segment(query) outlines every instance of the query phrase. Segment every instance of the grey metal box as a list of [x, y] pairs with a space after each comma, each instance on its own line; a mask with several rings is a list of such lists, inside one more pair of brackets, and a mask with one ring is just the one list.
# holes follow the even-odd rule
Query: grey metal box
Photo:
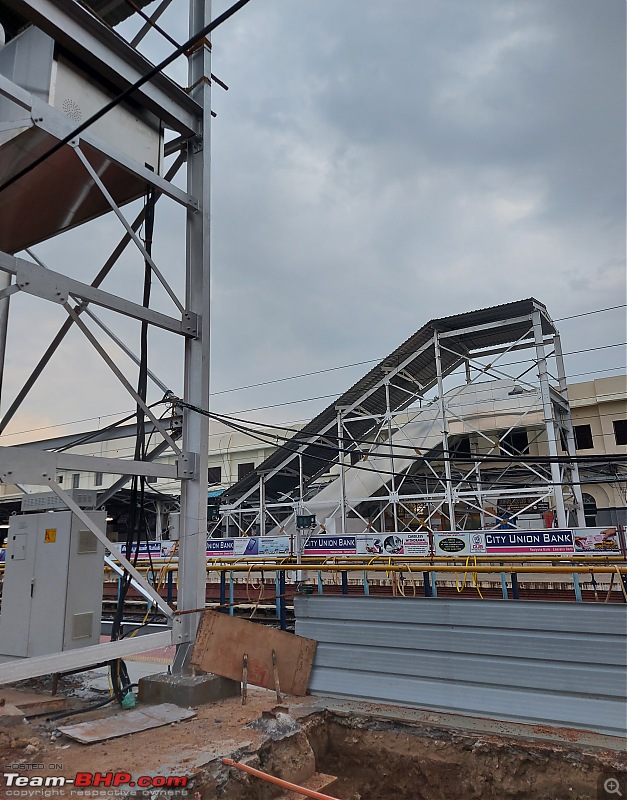
[[[36, 492], [26, 493], [22, 495], [21, 506], [21, 511], [65, 510], [66, 506], [63, 500], [51, 490], [44, 492]], [[97, 490], [93, 489], [78, 489], [72, 488], [67, 492], [77, 505], [83, 509], [88, 508], [95, 508], [97, 501]]]
[[[10, 517], [0, 622], [0, 654], [18, 657], [28, 657], [64, 651], [98, 643], [100, 635], [104, 547], [79, 519], [68, 510]], [[104, 531], [106, 512], [89, 512], [90, 517]]]

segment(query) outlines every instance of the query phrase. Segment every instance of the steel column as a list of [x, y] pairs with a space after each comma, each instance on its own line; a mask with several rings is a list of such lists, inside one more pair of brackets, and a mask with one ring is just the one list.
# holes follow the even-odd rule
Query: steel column
[[552, 460], [550, 466], [552, 481], [554, 485], [554, 495], [558, 522], [558, 526], [563, 528], [567, 526], [560, 467], [556, 461], [558, 454], [555, 415], [550, 393], [550, 386], [544, 344], [541, 315], [538, 310], [532, 313], [533, 323], [533, 329], [537, 360], [537, 364], [544, 418], [549, 454]]
[[392, 437], [392, 415], [390, 401], [390, 385], [388, 379], [385, 384], [386, 408], [385, 416], [387, 423], [387, 427], [389, 447], [389, 457], [391, 477], [390, 486], [391, 484], [391, 497], [393, 509], [394, 529], [394, 533], [398, 533], [398, 493], [396, 489], [396, 478], [394, 460], [394, 447]]
[[[9, 304], [10, 298], [8, 296], [0, 298], [0, 401], [2, 396], [2, 385], [3, 379], [6, 348], [6, 343], [9, 309]], [[0, 272], [0, 291], [8, 288], [11, 285], [12, 277], [9, 273]]]
[[340, 493], [341, 515], [341, 532], [343, 536], [346, 532], [346, 495], [345, 472], [345, 464], [343, 448], [344, 447], [342, 409], [337, 409], [337, 423], [338, 445], [338, 457], [340, 469]]
[[[187, 192], [199, 200], [199, 211], [187, 210], [186, 273], [185, 309], [197, 315], [199, 322], [198, 338], [185, 341], [184, 376], [184, 398], [191, 404], [207, 410], [209, 403], [210, 206], [211, 53], [207, 42], [202, 42], [189, 56], [188, 78], [189, 86], [195, 87], [190, 96], [202, 107], [201, 134], [189, 141], [187, 149]], [[196, 457], [195, 471], [192, 478], [183, 482], [181, 488], [180, 576], [178, 602], [179, 611], [205, 607], [206, 567], [208, 441], [209, 433], [208, 417], [184, 408], [182, 433], [184, 450], [194, 452]], [[189, 32], [191, 36], [210, 23], [211, 0], [190, 0]], [[200, 614], [185, 614], [176, 618], [181, 621], [174, 629], [175, 640], [180, 643], [193, 642], [199, 621]], [[184, 669], [184, 658], [177, 658], [177, 669]]]
[[[562, 425], [566, 441], [568, 455], [576, 456], [576, 445], [568, 395], [567, 384], [560, 333], [555, 333], [553, 341], [560, 393], [568, 405], [568, 410], [562, 417]], [[570, 472], [572, 480], [571, 488], [573, 493], [577, 518], [577, 524], [581, 527], [586, 527], [582, 493], [579, 475], [578, 463], [574, 461], [570, 466]]]
[[452, 492], [452, 478], [450, 458], [448, 442], [448, 432], [446, 408], [446, 403], [444, 397], [444, 393], [441, 356], [439, 340], [439, 335], [436, 330], [434, 333], [434, 350], [438, 391], [438, 397], [440, 408], [440, 413], [442, 428], [442, 435], [443, 453], [445, 461], [444, 465], [446, 485], [445, 490], [446, 500], [448, 505], [450, 530], [452, 531], [456, 530], [454, 502]]

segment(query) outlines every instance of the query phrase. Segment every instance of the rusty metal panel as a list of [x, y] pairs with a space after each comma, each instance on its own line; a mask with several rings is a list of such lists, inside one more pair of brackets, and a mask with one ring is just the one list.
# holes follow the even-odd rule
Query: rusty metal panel
[[313, 694], [386, 703], [535, 724], [565, 726], [624, 736], [627, 719], [627, 605], [575, 604], [527, 601], [453, 600], [433, 598], [404, 598], [299, 596], [295, 598], [296, 633], [319, 641], [309, 686]]
[[124, 711], [104, 718], [66, 726], [60, 726], [59, 730], [68, 737], [85, 744], [89, 744], [179, 722], [196, 716], [196, 712], [188, 709], [183, 709], [171, 704], [161, 704], [131, 711]]

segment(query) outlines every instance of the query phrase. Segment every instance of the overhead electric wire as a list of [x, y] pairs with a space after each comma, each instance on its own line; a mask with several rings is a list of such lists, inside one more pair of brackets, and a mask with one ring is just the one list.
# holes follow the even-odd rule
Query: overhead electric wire
[[[223, 394], [235, 392], [317, 375], [372, 363], [379, 363], [382, 359], [373, 359], [366, 361], [337, 366], [291, 376], [287, 376], [249, 385], [222, 390], [210, 393], [210, 398]], [[13, 436], [77, 424], [116, 415], [114, 413], [60, 423], [51, 426], [47, 426], [2, 434], [6, 437]], [[300, 399], [294, 401], [238, 410], [232, 413], [239, 414], [296, 404], [337, 397], [337, 393], [334, 394]], [[625, 369], [624, 365], [579, 373], [570, 374], [568, 378], [599, 374], [612, 371]], [[616, 306], [593, 310], [561, 319], [565, 319], [586, 316], [611, 310], [627, 307], [627, 303]], [[586, 352], [591, 352], [601, 349], [627, 345], [627, 343], [610, 343], [612, 344], [565, 353], [562, 355], [580, 354]], [[527, 361], [508, 362], [501, 366], [505, 367], [527, 363]], [[132, 417], [136, 412], [132, 412], [128, 418]], [[115, 424], [122, 424], [121, 420]]]
[[[417, 462], [436, 461], [455, 461], [469, 463], [499, 462], [529, 464], [543, 464], [559, 463], [564, 464], [606, 461], [622, 463], [627, 461], [627, 455], [617, 454], [605, 454], [601, 456], [590, 455], [580, 456], [576, 455], [552, 456], [527, 456], [523, 454], [499, 455], [462, 454], [456, 455], [450, 452], [438, 452], [430, 456], [425, 455], [401, 456], [405, 459]], [[232, 428], [268, 444], [281, 448], [288, 444], [294, 444], [299, 449], [291, 451], [298, 454], [302, 445], [324, 450], [329, 450], [334, 453], [353, 454], [360, 451], [318, 441], [311, 442], [309, 437], [301, 440], [296, 437], [286, 437], [275, 434], [267, 434], [270, 438], [259, 438], [263, 433], [246, 426], [246, 422], [236, 420], [232, 417], [222, 416], [177, 399], [180, 405], [210, 418], [215, 419]], [[389, 453], [363, 453], [381, 459], [389, 458]], [[415, 452], [416, 448], [410, 445], [394, 445], [395, 449], [411, 450]], [[307, 452], [306, 457], [329, 463], [329, 459], [320, 458]], [[366, 444], [370, 446], [374, 443], [367, 440], [352, 439], [357, 444]], [[369, 472], [373, 470], [353, 464], [351, 468], [361, 469]], [[271, 438], [283, 441], [283, 445], [274, 442]], [[389, 442], [382, 442], [381, 446], [389, 447]]]
[[[213, 397], [224, 394], [256, 388], [274, 384], [313, 376], [369, 364], [376, 364], [381, 362], [383, 358], [374, 359], [326, 368], [310, 372], [287, 376], [253, 384], [221, 390], [216, 392], [211, 392], [209, 396]], [[619, 346], [626, 346], [627, 343], [614, 343], [597, 347], [561, 353], [564, 356], [579, 354]], [[503, 363], [502, 367], [505, 367], [527, 363], [528, 359], [526, 360]], [[598, 313], [612, 309], [601, 309], [596, 311], [586, 312], [588, 314]], [[584, 316], [587, 314], [575, 315], [578, 316]], [[615, 308], [619, 308], [624, 306], [616, 306]], [[480, 353], [476, 357], [482, 357]], [[623, 367], [616, 367], [617, 370]], [[583, 374], [593, 374], [591, 373], [580, 373]]]
[[229, 18], [247, 4], [251, 0], [239, 0], [214, 20], [192, 36], [184, 43], [175, 48], [172, 53], [158, 64], [154, 66], [140, 78], [120, 93], [104, 106], [29, 164], [20, 170], [0, 186], [0, 192], [18, 181], [53, 155], [123, 101], [132, 96], [134, 92], [161, 72], [179, 57], [188, 51]]
[[[294, 441], [286, 438], [283, 443], [278, 444], [264, 438], [257, 432], [250, 432], [234, 423], [230, 423], [230, 427], [241, 432], [247, 433], [250, 437], [263, 443], [270, 444], [276, 448], [297, 455], [301, 452], [298, 448], [294, 449], [289, 446]], [[381, 469], [373, 470], [355, 463], [346, 468], [355, 470], [397, 477], [403, 477], [407, 476], [407, 470], [401, 471]], [[565, 486], [584, 485], [590, 481], [562, 481], [558, 482], [551, 480], [550, 476], [546, 476], [546, 485], [560, 485]], [[442, 476], [437, 476], [437, 480], [442, 483], [466, 483], [474, 487], [475, 482], [470, 479], [447, 478]], [[341, 448], [314, 443], [317, 448], [333, 450], [338, 453], [343, 452], [348, 454], [352, 451]], [[430, 460], [425, 457], [415, 457], [408, 460], [414, 461], [438, 461], [445, 460], [444, 454], [439, 454]], [[330, 459], [308, 453], [307, 458], [322, 462], [330, 465]], [[519, 484], [504, 484], [500, 488], [519, 488]], [[609, 483], [618, 482], [623, 483], [625, 479], [617, 478], [613, 480], [602, 481]], [[489, 456], [482, 459], [486, 461], [496, 461], [500, 459]], [[197, 413], [206, 413], [207, 417], [212, 414], [193, 407]], [[515, 462], [519, 460], [507, 457], [508, 462]], [[574, 458], [568, 457], [566, 463], [571, 463]], [[543, 466], [545, 462], [533, 462]], [[460, 460], [470, 461], [471, 459], [465, 458]], [[626, 461], [627, 457], [620, 457]], [[422, 477], [412, 475], [408, 477]], [[380, 457], [385, 458], [387, 453]]]
[[[171, 35], [154, 20], [150, 17], [132, 0], [125, 0], [125, 2], [157, 32], [171, 44], [176, 48], [180, 48], [180, 43], [175, 40]], [[214, 81], [227, 92], [229, 87], [212, 73], [211, 74], [211, 80]], [[96, 13], [93, 9], [89, 9], [94, 13]], [[213, 111], [211, 116], [215, 116]]]
[[[242, 412], [235, 412], [231, 415], [220, 412], [211, 412], [217, 415], [258, 426], [296, 433], [302, 432], [303, 428], [291, 428], [290, 425], [297, 421], [279, 424], [274, 424], [259, 420], [240, 420], [234, 415]], [[393, 411], [395, 418], [403, 415], [416, 416], [429, 408], [433, 408], [437, 400], [433, 399], [420, 406], [412, 405], [397, 411]], [[449, 413], [452, 417], [457, 416], [454, 412], [467, 407], [476, 407], [482, 404], [494, 404], [495, 399], [491, 397], [483, 400], [470, 400], [465, 403], [456, 403], [449, 408]], [[587, 419], [594, 420], [606, 417], [616, 419], [616, 413], [604, 412], [587, 414], [577, 414], [576, 422]], [[503, 413], [511, 414], [518, 413], [522, 414], [532, 410], [542, 411], [539, 405], [519, 405], [512, 409], [504, 409]], [[476, 392], [476, 394], [492, 392], [491, 388], [487, 388], [482, 392]], [[356, 411], [356, 416], [350, 418], [351, 423], [360, 417]], [[220, 436], [224, 433], [215, 433], [211, 436]], [[406, 425], [416, 420], [406, 420]], [[394, 423], [394, 427], [398, 427], [398, 423]], [[593, 400], [597, 398], [585, 398]]]
[[[241, 420], [231, 415], [214, 412], [210, 412], [213, 418], [224, 425], [229, 425], [230, 420], [242, 425], [255, 425], [260, 428], [272, 428], [273, 430], [286, 431], [295, 434], [303, 434], [303, 428], [290, 428], [285, 425], [274, 425], [268, 422], [252, 420]], [[589, 459], [592, 461], [602, 460], [608, 457], [605, 455], [586, 454], [581, 456], [559, 456], [571, 462], [575, 458], [584, 460]], [[411, 450], [415, 451], [421, 448], [414, 445], [393, 444], [395, 448], [405, 450]], [[335, 438], [332, 432], [323, 434], [310, 434], [308, 438], [300, 440], [300, 443], [308, 442], [313, 436], [325, 436], [328, 438]], [[596, 419], [600, 417], [614, 417], [614, 414], [598, 414], [581, 417], [577, 419]], [[358, 444], [363, 444], [372, 445], [377, 443], [367, 439], [357, 439], [351, 436], [351, 440]], [[609, 454], [610, 458], [620, 460], [627, 460], [627, 456], [625, 456], [620, 453]], [[389, 448], [389, 440], [383, 440], [381, 444]], [[281, 437], [288, 441], [294, 441], [296, 436], [292, 437]], [[455, 460], [463, 461], [468, 459], [460, 457]], [[419, 414], [421, 409], [417, 409], [414, 413]], [[311, 442], [312, 447], [316, 446], [316, 442]], [[356, 452], [353, 450], [346, 450], [346, 452]], [[183, 401], [177, 401], [183, 406]], [[474, 432], [482, 435], [481, 431]], [[400, 414], [406, 413], [401, 410]], [[530, 406], [527, 408], [534, 408], [534, 406]], [[423, 409], [428, 407], [423, 405]], [[483, 402], [492, 402], [488, 400]], [[538, 411], [542, 410], [538, 407]]]
[[[53, 448], [52, 452], [61, 452], [87, 442], [103, 433], [114, 429], [125, 422], [136, 417], [138, 412], [134, 411], [125, 417], [98, 430], [85, 433], [82, 437], [80, 434], [78, 439], [69, 444], [64, 445], [58, 448]], [[163, 401], [157, 401], [148, 405], [149, 409], [161, 403]]]
[[627, 304], [623, 303], [618, 305], [607, 307], [606, 308], [593, 310], [560, 318], [555, 319], [554, 322], [559, 322], [582, 317], [588, 316], [593, 314], [606, 312], [623, 308], [627, 308]]

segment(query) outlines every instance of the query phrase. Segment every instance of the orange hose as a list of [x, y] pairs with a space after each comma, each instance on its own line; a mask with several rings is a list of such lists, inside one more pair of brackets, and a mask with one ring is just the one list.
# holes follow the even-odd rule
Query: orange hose
[[222, 763], [228, 766], [237, 768], [248, 773], [274, 784], [307, 797], [314, 798], [314, 800], [339, 800], [337, 798], [309, 789], [276, 777], [257, 769], [235, 761], [229, 758], [222, 758]]

